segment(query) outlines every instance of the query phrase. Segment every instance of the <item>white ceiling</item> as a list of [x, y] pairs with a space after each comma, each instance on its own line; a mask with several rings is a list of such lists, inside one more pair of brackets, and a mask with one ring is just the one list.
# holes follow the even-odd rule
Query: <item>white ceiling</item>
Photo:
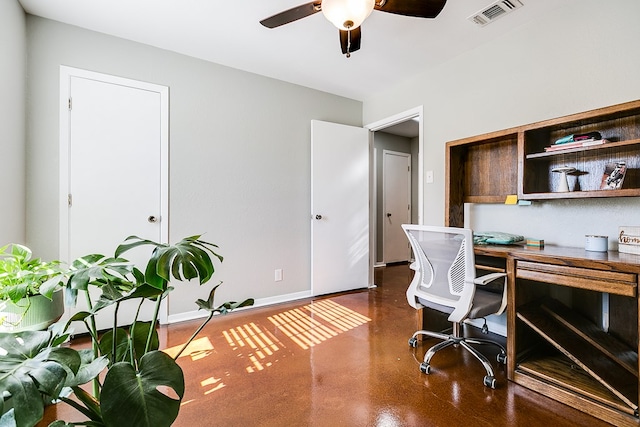
[[385, 87], [505, 34], [516, 27], [529, 22], [577, 0], [522, 0], [524, 6], [484, 27], [478, 27], [466, 18], [491, 4], [494, 0], [449, 0], [440, 15], [434, 19], [421, 19], [374, 11], [362, 26], [362, 47], [348, 59], [341, 54], [338, 32], [320, 13], [275, 29], [264, 28], [258, 21], [281, 11], [303, 4], [304, 0], [24, 0], [19, 0], [27, 13], [177, 52], [232, 67], [359, 100], [363, 100]]

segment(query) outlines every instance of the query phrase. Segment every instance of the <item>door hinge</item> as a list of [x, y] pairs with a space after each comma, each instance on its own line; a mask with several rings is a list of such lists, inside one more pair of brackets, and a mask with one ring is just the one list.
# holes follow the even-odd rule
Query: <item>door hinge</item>
[[68, 110], [71, 111], [72, 109], [72, 99], [70, 96], [68, 99]]
[[72, 195], [70, 194], [68, 194], [68, 206], [71, 207], [72, 205]]

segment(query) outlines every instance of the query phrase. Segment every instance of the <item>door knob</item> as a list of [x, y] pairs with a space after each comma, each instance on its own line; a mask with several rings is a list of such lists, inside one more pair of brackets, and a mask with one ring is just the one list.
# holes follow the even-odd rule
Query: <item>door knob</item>
[[387, 213], [386, 215], [389, 219], [392, 215], [391, 213]]
[[322, 215], [316, 215], [315, 218], [316, 220], [320, 220], [322, 219]]
[[158, 218], [155, 216], [152, 215], [148, 217], [148, 222], [150, 223], [154, 223], [158, 222]]

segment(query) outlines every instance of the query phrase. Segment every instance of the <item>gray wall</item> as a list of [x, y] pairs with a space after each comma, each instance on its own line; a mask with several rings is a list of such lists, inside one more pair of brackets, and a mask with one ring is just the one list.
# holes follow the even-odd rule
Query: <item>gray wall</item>
[[0, 94], [0, 117], [2, 117], [2, 134], [0, 138], [2, 203], [0, 207], [0, 247], [11, 242], [25, 243], [25, 139], [25, 131], [26, 41], [26, 30], [25, 15], [17, 0], [0, 1]]
[[[418, 105], [424, 105], [424, 170], [434, 170], [435, 183], [424, 185], [424, 224], [442, 224], [444, 220], [444, 145], [448, 141], [628, 101], [640, 99], [640, 27], [637, 22], [640, 12], [640, 2], [636, 0], [612, 0], [605, 3], [598, 0], [581, 0], [556, 10], [555, 14], [543, 17], [483, 46], [463, 54], [449, 62], [391, 87], [387, 91], [372, 96], [364, 101], [364, 123], [371, 123]], [[601, 234], [615, 237], [618, 225], [640, 225], [640, 198], [625, 198], [536, 202], [530, 207], [495, 205], [472, 205], [468, 208], [470, 220], [468, 225], [478, 230], [501, 230], [544, 239], [546, 243], [583, 247], [585, 234]], [[499, 20], [489, 25], [501, 25]]]
[[[28, 15], [28, 66], [29, 80], [28, 127], [28, 189], [27, 238], [45, 254], [56, 257], [58, 249], [58, 121], [59, 65], [65, 65], [165, 85], [170, 88], [170, 241], [202, 232], [205, 239], [218, 244], [225, 259], [215, 278], [224, 282], [217, 296], [219, 301], [250, 297], [267, 301], [310, 290], [310, 120], [315, 119], [361, 126], [362, 103], [98, 33]], [[169, 300], [171, 315], [195, 310], [194, 300], [207, 296], [209, 287], [200, 289], [195, 285], [181, 283]], [[274, 282], [275, 268], [283, 268], [284, 281]]]

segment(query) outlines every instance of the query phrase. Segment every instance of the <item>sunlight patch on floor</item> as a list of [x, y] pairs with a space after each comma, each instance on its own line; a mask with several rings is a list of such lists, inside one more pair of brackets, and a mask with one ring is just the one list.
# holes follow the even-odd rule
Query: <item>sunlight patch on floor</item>
[[222, 380], [221, 378], [217, 379], [213, 377], [210, 377], [203, 381], [201, 381], [201, 385], [203, 388], [213, 386], [213, 387], [205, 391], [204, 394], [207, 395], [223, 388], [226, 386]]
[[233, 350], [244, 349], [248, 351], [247, 356], [251, 364], [245, 369], [250, 373], [263, 370], [267, 367], [272, 366], [273, 362], [272, 360], [276, 352], [280, 350], [281, 345], [275, 337], [267, 331], [263, 331], [259, 326], [254, 323], [250, 323], [227, 330], [223, 331], [223, 335]]
[[371, 321], [371, 319], [333, 301], [329, 300], [322, 300], [311, 303], [305, 307], [314, 317], [319, 317], [344, 332], [367, 323]]
[[[192, 341], [183, 352], [180, 357], [190, 356], [193, 362], [208, 356], [214, 348], [211, 342], [208, 337], [203, 337]], [[185, 344], [181, 344], [162, 350], [164, 352], [170, 356], [174, 358], [182, 348]]]
[[321, 300], [302, 307], [277, 314], [268, 318], [271, 322], [300, 347], [305, 350], [310, 348], [342, 333], [371, 321], [372, 320], [348, 308], [329, 300]]

